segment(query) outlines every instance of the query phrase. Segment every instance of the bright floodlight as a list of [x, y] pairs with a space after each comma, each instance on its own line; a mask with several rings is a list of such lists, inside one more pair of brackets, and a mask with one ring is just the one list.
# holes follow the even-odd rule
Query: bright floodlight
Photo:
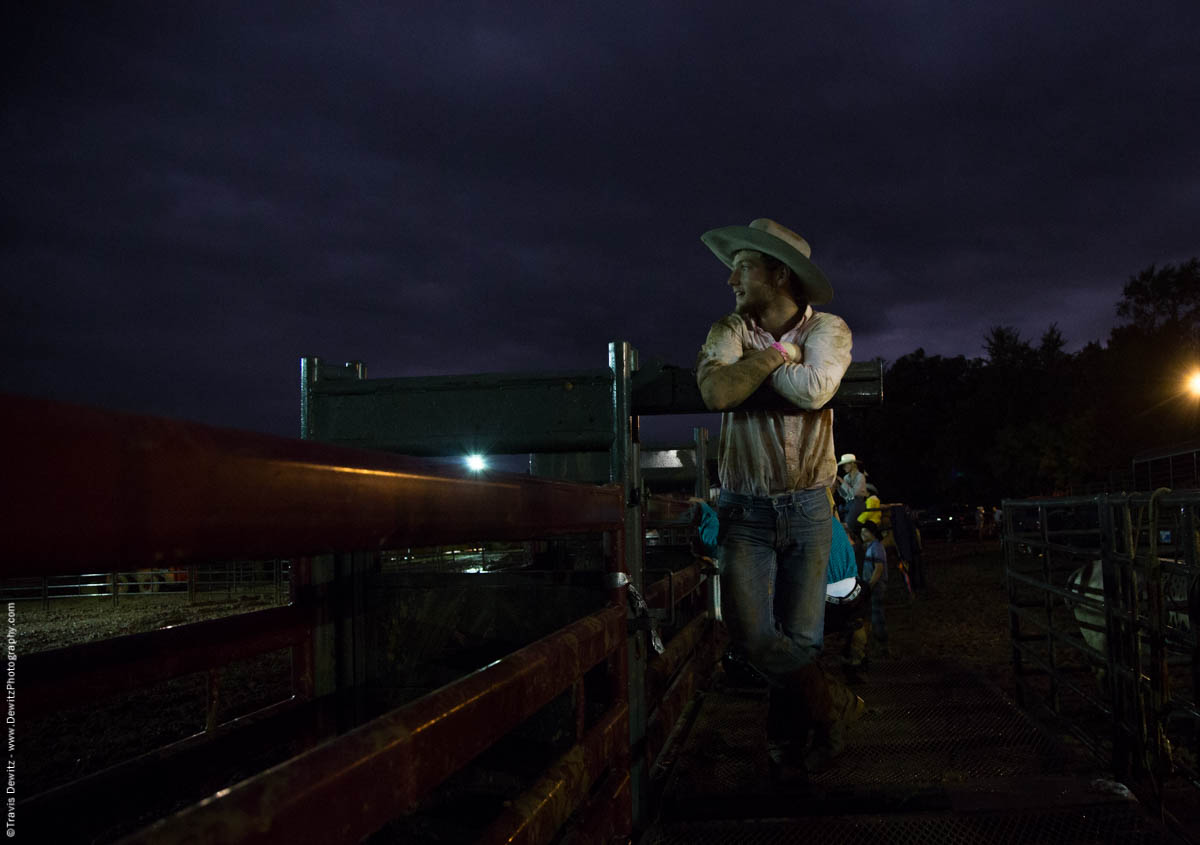
[[1187, 388], [1192, 395], [1200, 397], [1200, 370], [1192, 374], [1188, 379], [1187, 384]]
[[485, 458], [481, 455], [477, 454], [474, 454], [467, 456], [466, 461], [467, 467], [472, 471], [478, 472], [486, 469], [487, 465]]

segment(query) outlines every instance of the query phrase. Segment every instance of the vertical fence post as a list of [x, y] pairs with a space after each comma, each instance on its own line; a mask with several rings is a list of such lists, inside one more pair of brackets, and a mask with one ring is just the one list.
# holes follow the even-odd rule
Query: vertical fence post
[[[1149, 673], [1139, 673], [1138, 678], [1149, 676], [1144, 694], [1138, 698], [1142, 714], [1144, 759], [1150, 771], [1156, 794], [1161, 794], [1161, 781], [1170, 769], [1170, 752], [1167, 746], [1164, 719], [1164, 707], [1170, 699], [1170, 685], [1165, 640], [1168, 623], [1167, 598], [1158, 546], [1159, 540], [1159, 513], [1156, 503], [1156, 498], [1152, 496], [1148, 509], [1148, 548], [1146, 553], [1144, 574], [1147, 618], [1150, 639], [1149, 662]], [[1178, 520], [1172, 530], [1172, 537], [1178, 536]]]
[[335, 555], [319, 555], [309, 559], [309, 578], [306, 601], [318, 603], [318, 620], [312, 630], [312, 695], [317, 698], [334, 693], [337, 687], [336, 662], [336, 635], [334, 623], [326, 597], [333, 588], [337, 569]]
[[[1118, 779], [1128, 778], [1130, 767], [1130, 750], [1126, 730], [1127, 713], [1126, 700], [1126, 683], [1120, 668], [1123, 664], [1119, 657], [1124, 638], [1116, 607], [1122, 604], [1117, 567], [1119, 540], [1113, 517], [1113, 500], [1105, 493], [1097, 497], [1100, 510], [1101, 560], [1103, 581], [1106, 640], [1107, 675], [1112, 715], [1112, 770]], [[1124, 514], [1128, 514], [1128, 499], [1124, 503]], [[1126, 542], [1130, 539], [1126, 533]]]
[[[1043, 591], [1046, 620], [1046, 637], [1047, 659], [1049, 670], [1049, 694], [1052, 711], [1056, 716], [1061, 715], [1061, 701], [1059, 679], [1056, 663], [1056, 657], [1053, 620], [1054, 604], [1054, 594], [1047, 589]], [[1042, 547], [1042, 575], [1044, 584], [1051, 585], [1053, 580], [1052, 552], [1050, 548], [1050, 536], [1047, 510], [1044, 504], [1039, 504], [1038, 509], [1039, 530]]]
[[1023, 656], [1018, 645], [1021, 641], [1020, 632], [1020, 616], [1017, 610], [1017, 580], [1010, 575], [1016, 571], [1016, 541], [1013, 535], [1013, 507], [1006, 499], [1002, 504], [1003, 523], [1002, 528], [1002, 546], [1004, 553], [1008, 586], [1008, 593], [1010, 620], [1010, 639], [1017, 705], [1026, 707], [1025, 694]]
[[707, 501], [709, 493], [710, 483], [708, 476], [707, 469], [709, 434], [708, 429], [703, 427], [693, 427], [693, 440], [695, 447], [696, 477], [693, 496]]
[[[632, 375], [637, 369], [636, 352], [628, 342], [615, 341], [609, 344], [609, 365], [613, 374], [613, 413], [614, 437], [610, 458], [610, 480], [622, 484], [624, 499], [624, 557], [630, 583], [641, 593], [644, 589], [643, 555], [644, 537], [642, 514], [639, 449], [637, 423], [632, 407]], [[631, 630], [628, 643], [628, 691], [631, 758], [631, 785], [634, 827], [641, 827], [648, 819], [649, 780], [646, 769], [644, 747], [647, 720], [645, 690], [645, 670], [647, 663], [647, 639], [643, 631]]]
[[300, 438], [305, 439], [315, 439], [314, 422], [312, 416], [312, 386], [317, 382], [320, 365], [320, 359], [316, 357], [306, 357], [301, 359], [300, 390], [301, 401], [300, 414]]
[[[603, 536], [606, 557], [609, 561], [610, 585], [610, 599], [616, 607], [628, 607], [628, 569], [625, 557], [626, 545], [624, 537], [625, 531], [623, 527], [611, 532], [605, 532]], [[624, 705], [627, 709], [631, 709], [630, 701], [631, 685], [629, 678], [630, 649], [626, 643], [614, 650], [607, 660], [607, 672], [610, 706], [617, 707]], [[618, 782], [628, 779], [630, 788], [622, 791], [621, 805], [615, 810], [621, 813], [623, 818], [631, 822], [635, 818], [633, 814], [632, 742], [618, 744], [612, 760]], [[640, 688], [644, 691], [644, 682]]]
[[339, 714], [339, 730], [344, 730], [360, 723], [365, 715], [365, 691], [367, 680], [367, 653], [366, 640], [367, 610], [366, 606], [367, 578], [379, 571], [379, 553], [365, 551], [335, 555], [335, 576], [332, 586], [331, 606], [333, 610], [334, 650], [334, 692], [338, 692]]
[[[1186, 507], [1185, 526], [1183, 541], [1188, 576], [1187, 607], [1188, 616], [1193, 637], [1193, 645], [1190, 663], [1192, 702], [1200, 702], [1200, 581], [1196, 580], [1200, 572], [1200, 526], [1197, 519], [1197, 509], [1200, 505], [1193, 499]], [[1193, 732], [1193, 754], [1200, 750], [1197, 746], [1200, 742], [1200, 730]], [[1177, 549], [1180, 541], [1176, 539]]]
[[[694, 427], [693, 432], [693, 438], [695, 445], [695, 449], [697, 473], [694, 494], [698, 498], [707, 501], [711, 482], [707, 472], [708, 460], [709, 430], [705, 427]], [[707, 594], [707, 608], [710, 620], [714, 623], [721, 621], [721, 609], [720, 580], [718, 574], [712, 574], [706, 577], [710, 585]]]

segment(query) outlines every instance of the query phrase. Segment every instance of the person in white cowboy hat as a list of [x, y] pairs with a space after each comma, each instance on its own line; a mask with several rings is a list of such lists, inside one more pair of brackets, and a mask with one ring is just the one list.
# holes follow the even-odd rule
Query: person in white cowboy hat
[[[832, 534], [832, 486], [837, 480], [832, 411], [824, 407], [834, 395], [851, 360], [852, 334], [842, 318], [812, 308], [830, 301], [834, 292], [822, 271], [811, 260], [811, 247], [801, 236], [772, 220], [760, 218], [745, 226], [729, 226], [705, 232], [701, 239], [731, 272], [727, 282], [734, 295], [734, 312], [713, 323], [698, 357], [697, 382], [707, 407], [723, 412], [717, 459], [720, 479], [718, 555], [721, 571], [722, 612], [734, 647], [772, 684], [768, 714], [768, 746], [776, 773], [790, 776], [799, 767], [810, 772], [827, 768], [842, 746], [842, 726], [862, 712], [863, 702], [816, 663], [822, 649], [826, 574]], [[795, 407], [785, 411], [740, 411], [737, 406], [764, 384]], [[809, 727], [813, 730], [812, 748], [805, 749]]]
[[868, 495], [866, 483], [866, 475], [859, 468], [856, 455], [852, 453], [845, 453], [838, 462], [838, 469], [844, 472], [843, 476], [839, 479], [838, 490], [839, 494], [846, 504], [846, 511], [844, 521], [852, 530], [856, 530], [856, 523], [866, 507], [865, 503]]

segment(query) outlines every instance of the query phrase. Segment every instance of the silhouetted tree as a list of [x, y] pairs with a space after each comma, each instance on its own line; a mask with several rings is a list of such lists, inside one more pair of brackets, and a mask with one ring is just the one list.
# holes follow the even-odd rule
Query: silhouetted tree
[[1052, 322], [1044, 333], [1037, 349], [1037, 354], [1042, 365], [1048, 369], [1060, 364], [1068, 357], [1064, 351], [1066, 342], [1056, 322]]
[[915, 505], [997, 503], [1001, 498], [1085, 492], [1128, 473], [1133, 454], [1184, 439], [1200, 438], [1200, 408], [1181, 397], [1184, 366], [1200, 366], [1200, 261], [1193, 259], [1179, 266], [1150, 267], [1131, 277], [1115, 310], [1122, 323], [1112, 330], [1105, 346], [1094, 340], [1072, 355], [1056, 322], [1049, 325], [1034, 347], [1011, 326], [994, 326], [984, 334], [981, 358], [931, 356], [920, 348], [885, 367], [883, 407], [838, 415], [838, 450], [857, 452], [886, 500], [905, 500]]
[[1195, 257], [1179, 266], [1169, 264], [1160, 269], [1152, 265], [1131, 278], [1124, 287], [1122, 299], [1117, 303], [1117, 316], [1127, 320], [1139, 331], [1150, 334], [1166, 331], [1178, 334], [1180, 339], [1193, 343], [1200, 338], [1200, 260]]

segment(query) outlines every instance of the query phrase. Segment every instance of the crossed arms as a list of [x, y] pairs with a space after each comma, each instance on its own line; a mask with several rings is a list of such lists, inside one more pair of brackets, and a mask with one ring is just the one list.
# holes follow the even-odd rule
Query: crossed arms
[[697, 382], [706, 407], [716, 411], [726, 411], [737, 407], [766, 381], [770, 380], [771, 387], [797, 407], [806, 410], [821, 408], [833, 397], [851, 360], [851, 334], [844, 321], [830, 313], [813, 314], [812, 323], [802, 337], [799, 360], [793, 363], [784, 363], [782, 354], [769, 345], [762, 349], [747, 348], [750, 339], [740, 317], [731, 315], [714, 324], [699, 355], [697, 370]]

